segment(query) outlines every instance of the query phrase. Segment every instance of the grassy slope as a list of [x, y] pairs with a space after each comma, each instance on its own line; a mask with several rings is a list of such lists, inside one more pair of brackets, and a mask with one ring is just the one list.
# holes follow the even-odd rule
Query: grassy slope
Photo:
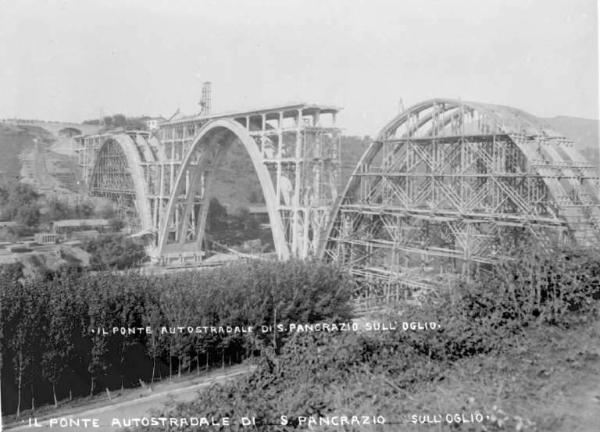
[[451, 412], [459, 412], [482, 407], [489, 413], [496, 406], [497, 417], [505, 419], [506, 429], [490, 429], [495, 430], [515, 430], [519, 416], [525, 426], [524, 430], [533, 430], [542, 432], [579, 431], [593, 432], [600, 423], [600, 322], [596, 321], [586, 326], [564, 331], [546, 326], [529, 332], [529, 337], [499, 355], [469, 358], [459, 361], [445, 374], [447, 378], [442, 383], [428, 386], [412, 396], [415, 407], [442, 407]]
[[[513, 256], [518, 259], [476, 274], [472, 281], [459, 284], [450, 291], [440, 291], [438, 300], [388, 314], [371, 316], [367, 320], [440, 322], [442, 331], [390, 331], [340, 334], [310, 333], [290, 338], [278, 356], [263, 352], [257, 372], [234, 385], [211, 389], [192, 403], [165, 410], [174, 416], [187, 415], [205, 408], [210, 415], [254, 413], [271, 425], [281, 413], [293, 417], [324, 413], [381, 415], [393, 422], [416, 414], [445, 417], [447, 413], [483, 413], [487, 420], [480, 424], [451, 425], [391, 426], [377, 430], [395, 432], [402, 430], [460, 430], [474, 432], [507, 430], [537, 432], [595, 431], [600, 423], [600, 283], [600, 256], [596, 250], [543, 250], [536, 246], [523, 244]], [[259, 431], [271, 432], [266, 424]]]
[[[178, 417], [198, 414], [219, 416], [226, 412], [234, 418], [243, 415], [265, 416], [271, 421], [283, 414], [292, 419], [299, 412], [303, 415], [314, 413], [337, 415], [384, 415], [386, 422], [401, 421], [414, 415], [433, 415], [482, 413], [486, 418], [481, 424], [403, 424], [389, 425], [376, 429], [385, 432], [455, 431], [476, 432], [522, 431], [527, 432], [596, 432], [600, 423], [600, 322], [596, 321], [567, 330], [546, 326], [527, 330], [521, 338], [511, 339], [510, 346], [497, 353], [464, 358], [453, 363], [434, 380], [422, 379], [431, 371], [437, 376], [440, 364], [423, 360], [410, 365], [415, 382], [407, 388], [381, 368], [370, 370], [366, 364], [342, 381], [334, 379], [342, 376], [326, 370], [325, 364], [313, 372], [311, 364], [319, 360], [303, 350], [293, 368], [286, 368], [284, 359], [274, 360], [274, 373], [258, 372], [233, 384], [213, 388], [196, 401], [182, 405], [168, 404], [160, 411], [161, 415]], [[292, 427], [277, 429], [262, 426], [259, 431], [283, 430], [297, 430]], [[331, 367], [343, 369], [349, 365], [342, 362]], [[361, 429], [347, 429], [368, 431], [375, 430], [371, 425]], [[339, 357], [349, 359], [348, 354], [342, 350]], [[322, 394], [328, 403], [322, 406]], [[304, 362], [307, 370], [297, 367]], [[314, 430], [336, 431], [340, 428]]]

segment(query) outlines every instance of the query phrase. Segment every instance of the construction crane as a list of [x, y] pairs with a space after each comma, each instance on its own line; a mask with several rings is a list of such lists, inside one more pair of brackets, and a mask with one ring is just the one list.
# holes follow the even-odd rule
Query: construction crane
[[201, 110], [200, 115], [209, 115], [211, 112], [211, 81], [207, 81], [203, 83], [201, 99], [199, 103]]

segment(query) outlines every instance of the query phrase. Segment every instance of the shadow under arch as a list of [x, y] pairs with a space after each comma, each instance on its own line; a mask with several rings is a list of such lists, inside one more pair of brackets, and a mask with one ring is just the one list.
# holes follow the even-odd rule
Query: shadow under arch
[[194, 139], [182, 162], [173, 185], [166, 209], [160, 220], [158, 241], [155, 253], [159, 258], [170, 253], [191, 252], [200, 252], [203, 239], [209, 204], [211, 183], [214, 179], [215, 171], [219, 166], [231, 146], [239, 142], [243, 145], [249, 155], [258, 178], [267, 208], [276, 254], [281, 259], [289, 259], [290, 253], [285, 238], [282, 219], [278, 211], [278, 206], [274, 184], [255, 141], [244, 126], [234, 120], [218, 119], [209, 122], [202, 127]]
[[90, 194], [97, 196], [103, 196], [124, 206], [123, 200], [133, 203], [136, 213], [139, 218], [141, 230], [151, 230], [153, 226], [147, 191], [147, 187], [142, 166], [143, 160], [133, 139], [128, 134], [117, 134], [105, 140], [99, 148], [90, 179]]

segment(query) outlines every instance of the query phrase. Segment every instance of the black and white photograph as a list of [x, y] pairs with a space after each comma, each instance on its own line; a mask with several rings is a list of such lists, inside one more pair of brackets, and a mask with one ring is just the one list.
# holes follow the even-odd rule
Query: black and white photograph
[[599, 3], [591, 0], [0, 0], [0, 431], [214, 432], [600, 432], [600, 164]]

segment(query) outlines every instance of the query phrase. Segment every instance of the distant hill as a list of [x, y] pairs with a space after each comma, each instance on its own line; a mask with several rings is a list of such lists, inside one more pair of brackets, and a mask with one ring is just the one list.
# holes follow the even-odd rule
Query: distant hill
[[573, 141], [577, 150], [584, 154], [591, 162], [599, 166], [600, 162], [600, 133], [599, 129], [600, 121], [598, 120], [564, 116], [559, 116], [550, 118], [542, 118], [541, 120], [547, 123], [550, 127]]

